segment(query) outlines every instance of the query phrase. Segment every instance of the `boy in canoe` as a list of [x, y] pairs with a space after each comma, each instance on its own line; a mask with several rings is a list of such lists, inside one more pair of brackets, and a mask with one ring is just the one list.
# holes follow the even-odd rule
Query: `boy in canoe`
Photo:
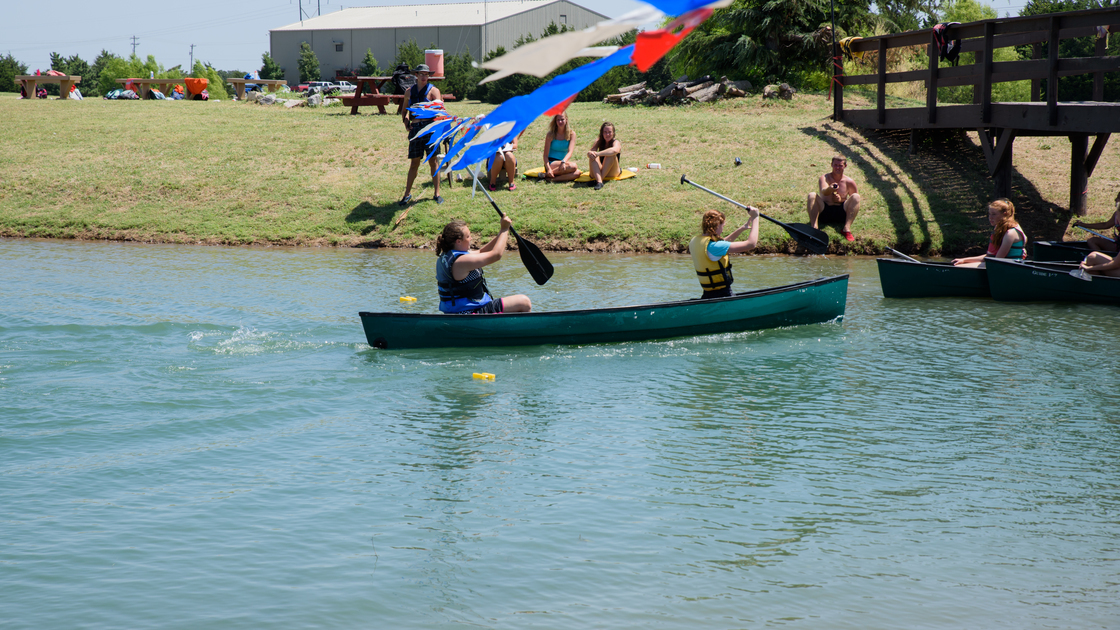
[[818, 223], [843, 223], [842, 234], [847, 241], [852, 242], [856, 239], [850, 229], [859, 211], [860, 197], [853, 179], [844, 175], [847, 160], [842, 156], [834, 156], [831, 162], [831, 172], [823, 174], [819, 179], [817, 192], [809, 193], [807, 200], [807, 210], [812, 228], [819, 229]]
[[[759, 223], [759, 209], [748, 205], [749, 220], [729, 235], [727, 241], [721, 238], [726, 218], [722, 212], [717, 210], [709, 210], [704, 213], [701, 224], [701, 233], [692, 239], [689, 244], [689, 251], [703, 291], [701, 299], [708, 299], [732, 296], [731, 286], [733, 282], [729, 254], [750, 252], [757, 246]], [[743, 231], [750, 229], [747, 241], [734, 241]]]
[[506, 247], [512, 222], [509, 217], [502, 215], [500, 233], [488, 243], [475, 252], [469, 251], [473, 236], [465, 221], [455, 219], [447, 224], [437, 239], [436, 248], [437, 259], [436, 276], [440, 301], [439, 308], [441, 312], [452, 314], [483, 314], [513, 312], [528, 312], [532, 309], [529, 297], [521, 294], [496, 299], [492, 298], [483, 276], [482, 268], [500, 260]]
[[1117, 231], [1117, 238], [1114, 240], [1093, 236], [1087, 239], [1086, 243], [1091, 250], [1099, 252], [1115, 253], [1120, 251], [1120, 193], [1118, 193], [1115, 202], [1116, 210], [1110, 219], [1099, 223], [1087, 223], [1080, 221], [1075, 221], [1074, 226], [1078, 226], [1093, 229], [1102, 230], [1113, 228]]

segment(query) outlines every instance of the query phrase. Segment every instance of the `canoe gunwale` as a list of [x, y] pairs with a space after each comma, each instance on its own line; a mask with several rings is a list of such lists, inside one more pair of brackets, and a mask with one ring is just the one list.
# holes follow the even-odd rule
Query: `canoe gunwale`
[[469, 348], [540, 345], [580, 345], [604, 343], [634, 342], [739, 332], [841, 321], [845, 311], [849, 273], [785, 285], [745, 291], [728, 297], [703, 300], [696, 298], [667, 302], [598, 308], [484, 315], [473, 315], [394, 312], [386, 313], [359, 312], [368, 345], [375, 348], [392, 350], [427, 348]]
[[675, 307], [694, 305], [701, 303], [710, 304], [728, 303], [751, 298], [784, 293], [810, 287], [821, 286], [848, 279], [849, 273], [790, 284], [736, 293], [728, 297], [703, 300], [699, 297], [676, 301], [597, 308], [547, 311], [533, 311], [525, 313], [500, 313], [480, 315], [473, 315], [438, 313], [374, 312], [359, 311], [359, 317], [391, 316], [395, 318], [446, 318], [456, 320], [466, 317], [482, 317], [493, 316], [527, 318], [550, 316], [575, 316], [583, 314], [607, 314], [638, 309]]

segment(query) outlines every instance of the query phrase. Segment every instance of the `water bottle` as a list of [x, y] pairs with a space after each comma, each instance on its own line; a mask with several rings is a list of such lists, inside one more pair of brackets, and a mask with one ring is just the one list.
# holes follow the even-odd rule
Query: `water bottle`
[[646, 165], [647, 169], [661, 169], [661, 164], [657, 163], [649, 163]]

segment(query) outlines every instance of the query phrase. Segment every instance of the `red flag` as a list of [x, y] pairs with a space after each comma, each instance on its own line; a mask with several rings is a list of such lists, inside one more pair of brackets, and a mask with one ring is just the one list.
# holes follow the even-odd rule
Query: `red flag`
[[578, 95], [578, 92], [567, 99], [547, 110], [543, 115], [546, 116], [554, 116], [564, 112], [575, 99]]
[[688, 12], [674, 20], [664, 28], [640, 33], [637, 36], [633, 61], [640, 72], [645, 72], [686, 36], [696, 27], [712, 15], [713, 10], [708, 8], [699, 8]]

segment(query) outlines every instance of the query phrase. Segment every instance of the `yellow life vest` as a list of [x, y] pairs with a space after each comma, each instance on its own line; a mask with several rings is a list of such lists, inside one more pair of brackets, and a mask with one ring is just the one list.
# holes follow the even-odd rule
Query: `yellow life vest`
[[716, 261], [711, 261], [707, 251], [708, 244], [712, 241], [711, 237], [701, 234], [693, 238], [689, 244], [689, 250], [703, 291], [714, 291], [728, 288], [734, 282], [731, 271], [732, 267], [727, 254]]

